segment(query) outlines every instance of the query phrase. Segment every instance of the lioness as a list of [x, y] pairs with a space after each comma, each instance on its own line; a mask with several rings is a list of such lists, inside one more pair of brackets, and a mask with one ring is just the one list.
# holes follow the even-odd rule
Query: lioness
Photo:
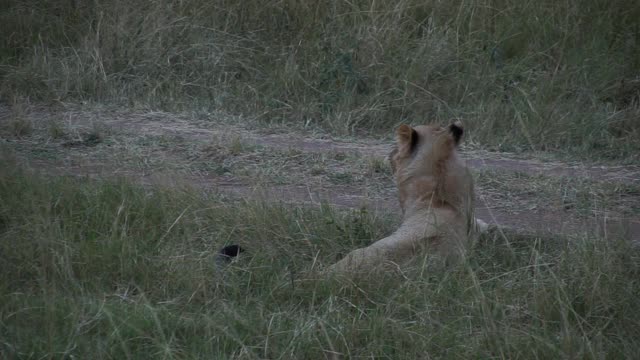
[[474, 219], [474, 190], [472, 176], [457, 151], [464, 131], [461, 122], [456, 122], [446, 127], [434, 126], [418, 126], [414, 128], [402, 124], [397, 130], [397, 144], [389, 157], [398, 188], [399, 199], [403, 214], [403, 221], [398, 230], [391, 235], [378, 241], [367, 247], [355, 250], [329, 268], [329, 273], [367, 272], [380, 268], [387, 268], [410, 259], [419, 251], [425, 248], [438, 254], [445, 258], [447, 262], [455, 261], [464, 255], [470, 241], [476, 230], [484, 231], [487, 226], [483, 221]]
[[[474, 218], [474, 190], [472, 177], [465, 163], [458, 155], [457, 150], [464, 132], [462, 123], [456, 122], [446, 127], [434, 126], [418, 126], [414, 128], [402, 124], [397, 130], [397, 145], [389, 156], [398, 189], [399, 199], [403, 214], [402, 224], [393, 234], [374, 243], [368, 247], [355, 250], [327, 269], [327, 273], [339, 274], [346, 273], [367, 272], [382, 268], [395, 268], [397, 264], [409, 260], [418, 252], [425, 248], [440, 255], [449, 262], [455, 261], [464, 255], [470, 241], [477, 231], [486, 231], [487, 226], [483, 221]], [[238, 245], [231, 245], [222, 249], [219, 255], [224, 262], [236, 256], [242, 251]]]

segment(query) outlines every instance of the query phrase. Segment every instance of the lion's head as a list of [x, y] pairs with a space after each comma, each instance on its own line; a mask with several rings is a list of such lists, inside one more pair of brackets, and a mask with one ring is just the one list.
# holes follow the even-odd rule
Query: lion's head
[[458, 211], [468, 208], [473, 196], [473, 188], [471, 176], [463, 161], [459, 158], [457, 150], [464, 134], [464, 130], [461, 122], [457, 121], [448, 126], [426, 125], [412, 127], [408, 125], [401, 125], [397, 130], [397, 142], [396, 147], [389, 156], [398, 187], [400, 202], [404, 214], [427, 207], [451, 207]]

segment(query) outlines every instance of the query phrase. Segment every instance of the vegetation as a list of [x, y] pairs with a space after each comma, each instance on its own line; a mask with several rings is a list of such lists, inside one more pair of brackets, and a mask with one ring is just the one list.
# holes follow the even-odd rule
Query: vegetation
[[640, 7], [636, 0], [550, 1], [523, 2], [515, 0], [441, 1], [274, 1], [185, 0], [171, 3], [146, 0], [99, 0], [90, 2], [62, 0], [3, 0], [0, 20], [0, 92], [4, 98], [27, 97], [35, 101], [95, 101], [128, 106], [195, 111], [217, 110], [259, 117], [268, 122], [290, 122], [301, 126], [318, 125], [342, 134], [387, 131], [402, 121], [447, 120], [455, 116], [466, 120], [474, 140], [491, 149], [549, 151], [635, 161], [640, 147], [640, 35]]
[[[135, 187], [124, 182], [92, 181], [66, 177], [48, 178], [25, 172], [15, 162], [3, 159], [0, 180], [0, 358], [32, 358], [205, 358], [214, 359], [375, 357], [399, 359], [432, 358], [634, 358], [640, 348], [637, 292], [640, 275], [640, 251], [627, 243], [595, 238], [546, 239], [511, 234], [490, 236], [479, 242], [465, 264], [444, 271], [426, 257], [402, 274], [349, 283], [315, 277], [312, 270], [330, 263], [341, 253], [390, 232], [396, 220], [363, 211], [339, 212], [328, 206], [313, 209], [257, 202], [230, 202], [213, 193], [204, 198], [191, 191]], [[248, 249], [238, 261], [222, 271], [216, 270], [214, 257], [220, 246], [231, 241], [244, 245]]]
[[[391, 174], [379, 151], [363, 145], [364, 157], [326, 148], [313, 152], [285, 146], [271, 146], [256, 133], [245, 138], [221, 125], [228, 118], [261, 121], [268, 129], [321, 128], [340, 135], [387, 134], [401, 122], [421, 123], [463, 118], [469, 130], [468, 150], [549, 151], [572, 158], [637, 163], [640, 154], [640, 6], [636, 0], [551, 1], [483, 0], [316, 1], [142, 0], [0, 0], [0, 247], [0, 359], [79, 358], [165, 359], [516, 358], [636, 358], [640, 348], [640, 303], [640, 248], [615, 233], [544, 236], [499, 229], [481, 238], [463, 264], [445, 268], [426, 254], [396, 274], [339, 281], [317, 273], [348, 251], [391, 233], [400, 219], [367, 209], [343, 210], [328, 204], [312, 207], [272, 201], [243, 200], [201, 190], [222, 175], [231, 186], [305, 185], [311, 197], [311, 187], [390, 198]], [[501, 211], [543, 209], [582, 219], [623, 215], [634, 221], [639, 209], [635, 167], [626, 167], [621, 182], [576, 176], [565, 177], [488, 169], [476, 174], [480, 197], [501, 205]], [[217, 250], [229, 243], [240, 243], [247, 251], [223, 269], [216, 267]], [[105, 180], [36, 174], [21, 162], [55, 174], [102, 174]], [[171, 177], [167, 182], [144, 181], [148, 174]], [[170, 111], [148, 118], [148, 109]]]

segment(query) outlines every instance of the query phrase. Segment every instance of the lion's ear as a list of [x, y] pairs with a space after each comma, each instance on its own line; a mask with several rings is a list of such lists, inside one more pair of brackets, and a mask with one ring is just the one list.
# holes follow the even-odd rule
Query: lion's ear
[[452, 135], [456, 145], [458, 145], [460, 142], [464, 133], [464, 130], [462, 122], [458, 120], [449, 126], [449, 131], [450, 131]]
[[397, 136], [398, 149], [400, 152], [411, 153], [414, 149], [417, 144], [418, 140], [418, 133], [410, 126], [402, 123], [399, 127], [396, 132]]

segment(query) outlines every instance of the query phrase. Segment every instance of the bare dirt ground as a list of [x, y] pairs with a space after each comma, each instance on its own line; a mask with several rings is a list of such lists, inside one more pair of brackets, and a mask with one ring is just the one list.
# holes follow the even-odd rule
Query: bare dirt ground
[[[366, 208], [384, 212], [398, 212], [395, 189], [386, 158], [393, 143], [389, 140], [363, 139], [333, 139], [318, 132], [293, 130], [276, 126], [262, 127], [257, 123], [220, 114], [181, 115], [143, 111], [119, 111], [94, 107], [68, 106], [48, 107], [0, 105], [0, 155], [14, 157], [32, 169], [50, 174], [85, 176], [96, 178], [123, 176], [141, 183], [168, 186], [188, 186], [207, 191], [215, 191], [237, 198], [260, 196], [272, 201], [313, 204], [324, 202], [346, 208]], [[607, 237], [622, 237], [640, 241], [640, 166], [625, 166], [560, 162], [491, 152], [467, 146], [462, 153], [476, 174], [478, 193], [477, 216], [490, 223], [523, 232], [570, 235], [596, 232]]]

